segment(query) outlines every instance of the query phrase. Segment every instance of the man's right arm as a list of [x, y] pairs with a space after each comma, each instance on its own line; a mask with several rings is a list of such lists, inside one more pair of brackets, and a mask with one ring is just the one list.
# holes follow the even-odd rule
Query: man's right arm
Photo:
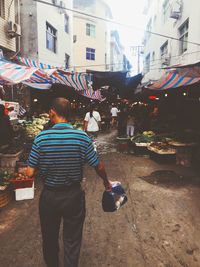
[[99, 161], [99, 159], [92, 143], [93, 142], [90, 142], [86, 151], [85, 156], [85, 160], [87, 161], [90, 166], [95, 168], [96, 172], [103, 181], [104, 185], [106, 190], [111, 191], [112, 187], [111, 183], [108, 179], [107, 176], [103, 162]]
[[107, 191], [111, 191], [112, 190], [112, 186], [110, 181], [108, 179], [104, 164], [101, 160], [98, 165], [95, 168], [96, 172], [103, 181], [105, 188]]

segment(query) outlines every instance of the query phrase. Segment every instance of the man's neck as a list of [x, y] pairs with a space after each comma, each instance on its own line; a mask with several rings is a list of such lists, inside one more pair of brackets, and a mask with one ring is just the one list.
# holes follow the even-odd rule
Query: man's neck
[[68, 121], [66, 119], [62, 118], [57, 118], [55, 122], [55, 124], [60, 123], [68, 123]]

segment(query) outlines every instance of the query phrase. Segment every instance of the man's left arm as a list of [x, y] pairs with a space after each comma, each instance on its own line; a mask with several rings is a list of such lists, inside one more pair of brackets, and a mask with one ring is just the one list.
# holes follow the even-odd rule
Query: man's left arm
[[34, 141], [29, 157], [28, 162], [28, 166], [27, 171], [26, 173], [28, 177], [34, 177], [38, 169], [39, 163], [40, 154], [39, 151], [39, 147], [35, 141]]

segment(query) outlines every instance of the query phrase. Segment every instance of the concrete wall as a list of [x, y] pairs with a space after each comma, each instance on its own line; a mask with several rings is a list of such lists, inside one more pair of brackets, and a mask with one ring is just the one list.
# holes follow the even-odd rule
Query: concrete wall
[[36, 2], [31, 0], [25, 0], [27, 1], [20, 0], [21, 4], [20, 3], [21, 23], [22, 34], [21, 39], [21, 52], [22, 56], [38, 60], [38, 42], [37, 21], [37, 13]]
[[[150, 8], [147, 14], [147, 22], [152, 17], [152, 31], [177, 38], [179, 38], [179, 29], [182, 24], [189, 18], [189, 32], [188, 40], [191, 42], [195, 42], [200, 44], [200, 30], [199, 26], [200, 20], [199, 12], [200, 8], [200, 1], [194, 0], [183, 0], [182, 12], [182, 16], [177, 20], [168, 17], [164, 23], [162, 10], [163, 0], [154, 0], [151, 4]], [[145, 77], [145, 81], [158, 79], [161, 77], [164, 71], [160, 69], [162, 67], [160, 49], [163, 44], [168, 40], [168, 51], [170, 58], [169, 65], [194, 63], [196, 61], [200, 61], [200, 45], [188, 44], [188, 49], [182, 54], [180, 54], [180, 42], [166, 37], [161, 37], [151, 34], [148, 41], [145, 43], [144, 58], [150, 53], [150, 72], [146, 73]], [[153, 60], [152, 55], [153, 52], [155, 52], [155, 60]], [[171, 0], [170, 3], [174, 3]]]
[[15, 2], [11, 0], [5, 0], [5, 15], [4, 17], [0, 17], [0, 48], [12, 51], [16, 51], [16, 39], [14, 38], [10, 38], [7, 34], [7, 25], [8, 21], [14, 21], [15, 23]]
[[[76, 66], [75, 71], [86, 71], [86, 69], [90, 69], [100, 71], [104, 71], [110, 69], [110, 30], [108, 25], [106, 22], [93, 18], [95, 19], [82, 15], [74, 14], [74, 35], [76, 35], [77, 41], [73, 44], [74, 58], [74, 65]], [[93, 5], [85, 6], [86, 7], [81, 6], [79, 7], [83, 12], [88, 13], [102, 17], [106, 17], [109, 13], [109, 9], [107, 5], [106, 5], [101, 1], [94, 1]], [[86, 24], [88, 23], [95, 25], [96, 29], [96, 33], [95, 37], [87, 36], [86, 33]], [[95, 49], [95, 55], [96, 57], [94, 61], [86, 59], [86, 47]]]
[[[31, 0], [27, 0], [26, 1], [21, 0], [23, 8], [21, 8], [21, 21], [23, 30], [22, 47], [22, 55], [29, 57], [33, 59], [36, 59], [40, 62], [60, 67], [65, 67], [65, 54], [68, 54], [70, 57], [70, 65], [73, 65], [73, 53], [72, 49], [73, 39], [73, 25], [72, 16], [71, 12], [61, 9], [57, 7], [35, 2]], [[51, 51], [46, 48], [46, 22], [52, 25], [57, 31], [57, 46], [56, 53]], [[69, 34], [65, 32], [64, 25], [64, 16], [65, 12], [69, 17]], [[72, 0], [63, 0], [67, 8], [72, 8]]]

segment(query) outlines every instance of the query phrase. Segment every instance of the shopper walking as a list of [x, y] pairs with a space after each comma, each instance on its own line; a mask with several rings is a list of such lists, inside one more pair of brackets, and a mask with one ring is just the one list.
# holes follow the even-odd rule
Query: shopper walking
[[90, 112], [87, 112], [84, 121], [84, 129], [89, 135], [92, 139], [96, 138], [100, 129], [101, 117], [98, 111], [95, 111], [95, 106], [93, 105], [91, 105], [90, 110]]
[[70, 118], [70, 102], [63, 98], [58, 98], [54, 100], [49, 112], [51, 121], [55, 124], [51, 129], [42, 132], [36, 137], [28, 160], [29, 164], [27, 172], [29, 177], [33, 177], [38, 169], [41, 175], [44, 179], [44, 187], [40, 197], [39, 209], [43, 242], [43, 253], [45, 262], [48, 267], [59, 267], [59, 231], [62, 218], [63, 220], [64, 261], [64, 267], [78, 267], [78, 262], [82, 236], [82, 232], [85, 215], [85, 196], [80, 184], [83, 177], [83, 166], [85, 162], [96, 169], [97, 174], [102, 178], [106, 190], [111, 190], [111, 184], [108, 179], [103, 163], [99, 159], [93, 147], [91, 140], [85, 132], [79, 130], [75, 130], [68, 122]]
[[127, 122], [127, 137], [133, 137], [134, 135], [134, 129], [135, 119], [131, 111], [130, 111], [128, 115]]
[[112, 107], [110, 112], [111, 112], [112, 119], [111, 124], [114, 129], [117, 125], [117, 120], [119, 111], [115, 104], [113, 102]]

